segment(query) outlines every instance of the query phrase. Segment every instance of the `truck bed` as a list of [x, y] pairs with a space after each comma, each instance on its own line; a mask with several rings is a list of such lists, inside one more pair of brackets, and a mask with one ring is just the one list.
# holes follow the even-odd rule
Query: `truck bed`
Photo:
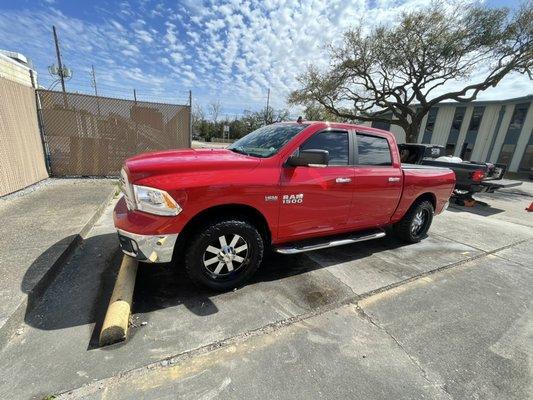
[[407, 169], [421, 169], [442, 170], [446, 170], [451, 169], [451, 168], [444, 166], [425, 165], [404, 163], [406, 164], [401, 164], [402, 169], [406, 170]]
[[[520, 186], [521, 182], [502, 179], [508, 166], [501, 164], [493, 164], [482, 162], [469, 161], [459, 162], [453, 162], [437, 160], [436, 158], [444, 155], [444, 147], [439, 145], [406, 143], [398, 145], [400, 152], [407, 151], [408, 153], [404, 155], [410, 163], [402, 164], [404, 169], [414, 169], [418, 167], [441, 168], [447, 168], [454, 171], [456, 179], [455, 189], [457, 194], [470, 194], [480, 192], [493, 192], [501, 188]], [[473, 180], [473, 173], [480, 170], [485, 172], [485, 177], [481, 180]]]

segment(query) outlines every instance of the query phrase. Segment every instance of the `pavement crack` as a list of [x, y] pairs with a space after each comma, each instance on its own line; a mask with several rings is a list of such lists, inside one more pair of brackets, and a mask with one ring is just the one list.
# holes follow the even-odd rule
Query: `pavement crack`
[[513, 264], [517, 265], [521, 267], [525, 267], [527, 269], [533, 269], [533, 266], [514, 260], [512, 260], [503, 256], [499, 254], [493, 254], [493, 256], [498, 257], [498, 258], [507, 262]]
[[320, 306], [307, 312], [276, 321], [255, 329], [243, 332], [233, 336], [203, 345], [162, 359], [142, 366], [122, 371], [113, 376], [103, 378], [97, 381], [91, 382], [76, 388], [71, 388], [61, 394], [67, 395], [75, 391], [96, 389], [100, 387], [104, 387], [114, 381], [125, 377], [142, 373], [143, 371], [166, 367], [173, 364], [180, 363], [184, 361], [220, 348], [224, 348], [244, 341], [252, 337], [270, 334], [286, 327], [339, 308], [346, 305], [354, 305], [361, 316], [391, 337], [394, 341], [422, 373], [425, 380], [431, 385], [441, 389], [448, 396], [452, 398], [443, 386], [432, 382], [428, 377], [426, 372], [406, 350], [397, 339], [384, 328], [375, 322], [358, 304], [361, 301], [419, 280], [431, 275], [437, 274], [463, 265], [486, 256], [530, 240], [526, 239], [486, 252], [482, 252], [474, 256], [428, 271], [418, 274], [406, 279], [362, 294], [356, 294], [351, 287], [336, 277], [338, 281], [347, 286], [352, 294], [342, 299]]
[[443, 238], [462, 245], [467, 246], [471, 248], [481, 252], [486, 253], [486, 250], [483, 249], [475, 246], [471, 244], [469, 244], [462, 242], [459, 240], [449, 237], [448, 236], [436, 233], [431, 233], [432, 236], [435, 236]]
[[427, 372], [417, 360], [413, 357], [396, 337], [383, 326], [375, 321], [357, 302], [355, 308], [358, 316], [365, 320], [377, 328], [391, 338], [400, 349], [408, 358], [413, 365], [420, 371], [423, 378], [426, 382], [432, 386], [437, 388], [443, 391], [449, 399], [453, 399], [453, 397], [447, 390], [444, 384], [432, 381], [429, 376]]

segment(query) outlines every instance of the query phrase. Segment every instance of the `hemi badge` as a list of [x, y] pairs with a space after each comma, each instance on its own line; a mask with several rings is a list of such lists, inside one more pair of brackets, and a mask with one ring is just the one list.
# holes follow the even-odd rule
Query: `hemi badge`
[[278, 196], [274, 195], [267, 195], [265, 196], [265, 200], [266, 202], [270, 202], [277, 201], [278, 200]]

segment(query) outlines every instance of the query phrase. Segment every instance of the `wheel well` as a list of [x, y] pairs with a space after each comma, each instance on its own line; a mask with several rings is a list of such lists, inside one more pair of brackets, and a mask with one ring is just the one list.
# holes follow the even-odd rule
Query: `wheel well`
[[229, 217], [237, 217], [244, 218], [256, 227], [266, 243], [270, 243], [271, 239], [271, 233], [266, 219], [261, 212], [251, 206], [240, 204], [227, 204], [212, 207], [202, 211], [189, 220], [178, 236], [178, 241], [175, 246], [174, 254], [182, 251], [186, 241], [197, 228], [220, 216]]
[[429, 192], [428, 192], [419, 196], [413, 203], [413, 204], [417, 202], [426, 200], [431, 202], [431, 203], [435, 212], [436, 208], [436, 198], [434, 194]]

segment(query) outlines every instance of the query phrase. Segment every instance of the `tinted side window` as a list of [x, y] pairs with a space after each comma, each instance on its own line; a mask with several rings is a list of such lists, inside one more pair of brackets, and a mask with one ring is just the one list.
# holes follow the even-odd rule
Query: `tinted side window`
[[329, 153], [329, 165], [348, 165], [349, 161], [348, 132], [329, 131], [325, 131], [314, 135], [305, 142], [300, 148], [302, 150], [308, 150], [312, 149], [327, 150]]
[[388, 142], [385, 138], [374, 136], [361, 134], [357, 134], [358, 160], [357, 165], [392, 165], [390, 150]]

